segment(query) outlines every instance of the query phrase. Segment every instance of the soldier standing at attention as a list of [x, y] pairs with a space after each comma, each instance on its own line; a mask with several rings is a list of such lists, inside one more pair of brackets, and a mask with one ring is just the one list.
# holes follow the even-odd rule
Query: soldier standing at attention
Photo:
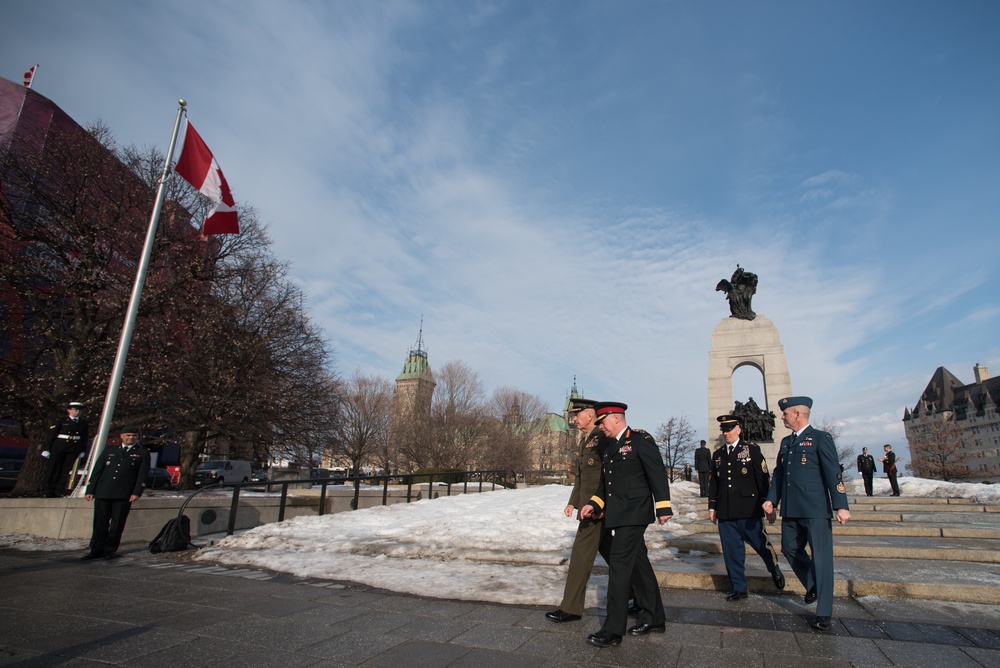
[[832, 514], [842, 526], [850, 519], [848, 501], [839, 468], [836, 445], [829, 433], [812, 428], [809, 423], [812, 398], [799, 396], [779, 400], [784, 426], [794, 432], [781, 441], [772, 483], [762, 508], [769, 516], [780, 501], [782, 520], [782, 552], [806, 591], [804, 603], [817, 602], [816, 615], [809, 625], [820, 630], [828, 630], [831, 626], [834, 578], [833, 559]]
[[885, 454], [884, 457], [879, 459], [883, 464], [884, 471], [887, 475], [892, 491], [892, 496], [900, 496], [900, 490], [897, 479], [898, 472], [897, 467], [897, 459], [890, 444], [883, 445]]
[[[732, 589], [725, 599], [732, 602], [747, 598], [747, 582], [745, 574], [745, 544], [749, 544], [761, 557], [777, 589], [785, 589], [785, 580], [777, 562], [777, 556], [764, 531], [762, 502], [766, 498], [770, 482], [768, 468], [759, 446], [741, 440], [742, 428], [739, 419], [730, 414], [717, 417], [725, 443], [713, 453], [708, 503], [710, 520], [718, 526], [725, 562]], [[774, 523], [774, 512], [768, 514], [768, 523]]]
[[48, 438], [40, 455], [47, 460], [43, 483], [43, 496], [48, 499], [57, 496], [57, 490], [60, 495], [66, 490], [66, 480], [73, 463], [86, 454], [89, 438], [89, 427], [87, 422], [81, 415], [83, 404], [77, 401], [68, 403], [67, 416], [61, 417], [51, 426]]
[[607, 615], [602, 629], [586, 638], [589, 644], [600, 647], [620, 645], [628, 622], [628, 603], [630, 582], [633, 587], [636, 603], [640, 610], [638, 624], [626, 630], [631, 635], [645, 635], [652, 632], [665, 633], [665, 614], [657, 579], [648, 558], [644, 537], [647, 526], [656, 520], [661, 526], [672, 517], [668, 479], [660, 452], [653, 438], [647, 432], [628, 427], [625, 417], [626, 404], [614, 402], [598, 402], [595, 406], [597, 421], [603, 433], [609, 440], [605, 454], [601, 481], [597, 492], [581, 510], [580, 517], [587, 518], [604, 515], [606, 528], [614, 531], [609, 570], [607, 601]]
[[115, 559], [132, 502], [141, 496], [150, 466], [151, 459], [149, 450], [139, 444], [140, 433], [137, 427], [130, 426], [121, 429], [121, 446], [105, 448], [95, 466], [86, 490], [86, 499], [94, 502], [93, 534], [90, 543], [90, 552], [80, 559], [85, 561], [100, 558]]
[[708, 497], [709, 489], [709, 482], [711, 467], [711, 460], [712, 454], [705, 441], [701, 439], [699, 448], [696, 449], [694, 457], [695, 467], [698, 474], [700, 487], [700, 497]]
[[857, 457], [857, 468], [862, 476], [866, 495], [870, 497], [873, 496], [873, 477], [875, 470], [875, 464], [873, 456], [869, 454], [867, 447], [864, 447], [861, 454]]
[[[580, 620], [584, 610], [586, 588], [597, 553], [600, 552], [605, 561], [609, 564], [612, 538], [610, 532], [605, 530], [604, 519], [583, 519], [578, 517], [579, 523], [572, 549], [562, 602], [557, 610], [546, 613], [547, 619], [559, 623]], [[600, 484], [603, 454], [607, 440], [596, 425], [595, 401], [581, 398], [574, 398], [570, 407], [575, 425], [581, 434], [580, 438], [574, 485], [564, 513], [567, 517], [572, 517], [574, 511], [595, 494]]]

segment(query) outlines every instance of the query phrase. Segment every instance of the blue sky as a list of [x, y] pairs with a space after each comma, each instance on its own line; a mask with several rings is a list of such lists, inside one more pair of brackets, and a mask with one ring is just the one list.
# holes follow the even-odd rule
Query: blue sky
[[[794, 391], [815, 398], [814, 420], [842, 423], [842, 444], [904, 446], [901, 412], [914, 404], [936, 367], [945, 366], [967, 383], [977, 362], [1000, 372], [997, 246], [1000, 239], [1000, 4], [993, 2], [525, 2], [69, 2], [5, 0], [0, 3], [0, 75], [16, 81], [29, 64], [41, 63], [34, 87], [84, 125], [101, 117], [123, 142], [166, 147], [179, 96], [187, 99], [190, 119], [216, 155], [237, 198], [257, 208], [331, 342], [339, 370], [397, 376], [424, 316], [424, 337], [432, 368], [460, 359], [478, 371], [489, 389], [507, 384], [538, 394], [558, 413], [574, 377], [587, 396], [630, 403], [629, 423], [652, 430], [672, 416], [684, 416], [708, 436], [707, 376], [711, 331], [730, 312], [716, 285], [740, 264], [760, 277], [753, 309], [776, 324], [784, 346]], [[734, 395], [762, 399], [760, 377], [739, 373]]]

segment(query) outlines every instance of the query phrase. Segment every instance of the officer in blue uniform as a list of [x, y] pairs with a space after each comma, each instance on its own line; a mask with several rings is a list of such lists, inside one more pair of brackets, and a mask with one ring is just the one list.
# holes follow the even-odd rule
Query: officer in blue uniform
[[80, 559], [115, 558], [132, 502], [141, 496], [150, 466], [151, 459], [149, 450], [139, 444], [140, 433], [138, 427], [128, 426], [121, 430], [121, 446], [105, 448], [95, 466], [86, 490], [86, 499], [94, 501], [93, 533], [90, 542], [90, 552]]
[[781, 441], [771, 486], [762, 507], [766, 514], [773, 513], [776, 505], [780, 503], [782, 520], [782, 553], [807, 591], [804, 601], [808, 604], [817, 601], [816, 616], [809, 624], [814, 628], [827, 631], [831, 625], [834, 580], [833, 559], [832, 514], [842, 526], [849, 520], [850, 514], [834, 441], [829, 433], [812, 428], [808, 423], [813, 399], [803, 396], [782, 398], [778, 403], [784, 426], [794, 432]]
[[[737, 601], [747, 598], [747, 582], [745, 574], [745, 544], [749, 544], [760, 556], [778, 589], [785, 589], [785, 579], [777, 563], [777, 556], [764, 531], [762, 502], [766, 498], [770, 481], [768, 467], [758, 445], [741, 440], [742, 427], [738, 418], [729, 414], [717, 417], [725, 443], [712, 454], [709, 481], [709, 519], [718, 525], [724, 559], [732, 590], [726, 597], [727, 601]], [[776, 517], [773, 512], [767, 516], [769, 523], [773, 523]]]
[[607, 616], [601, 630], [587, 637], [587, 643], [600, 647], [620, 645], [628, 622], [628, 605], [630, 582], [634, 589], [635, 602], [640, 609], [638, 624], [626, 630], [631, 636], [665, 632], [665, 615], [657, 579], [648, 558], [644, 535], [647, 526], [655, 521], [662, 525], [672, 517], [668, 479], [660, 452], [653, 438], [647, 432], [628, 427], [625, 417], [626, 404], [616, 402], [598, 402], [595, 407], [598, 424], [609, 442], [605, 451], [602, 476], [598, 491], [580, 511], [581, 518], [604, 517], [606, 529], [615, 530], [612, 544], [607, 599]]

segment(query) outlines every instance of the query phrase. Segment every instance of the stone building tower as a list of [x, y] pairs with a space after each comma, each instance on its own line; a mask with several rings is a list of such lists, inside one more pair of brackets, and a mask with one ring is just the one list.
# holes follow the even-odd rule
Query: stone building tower
[[415, 439], [419, 438], [429, 419], [434, 388], [436, 383], [428, 361], [428, 354], [423, 348], [422, 322], [416, 345], [409, 353], [402, 371], [397, 377], [391, 406], [390, 429], [390, 441], [397, 448]]

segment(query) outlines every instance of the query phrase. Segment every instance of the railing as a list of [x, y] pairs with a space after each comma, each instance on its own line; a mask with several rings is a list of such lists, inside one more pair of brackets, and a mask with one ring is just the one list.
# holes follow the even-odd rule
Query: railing
[[[468, 493], [470, 478], [473, 485], [478, 484], [478, 492], [482, 492], [485, 484], [490, 486], [490, 491], [495, 490], [498, 483], [504, 487], [516, 487], [517, 475], [511, 470], [482, 470], [484, 471], [424, 473], [372, 476], [338, 476], [326, 478], [310, 478], [276, 481], [260, 481], [207, 484], [189, 494], [180, 507], [177, 518], [179, 523], [187, 506], [194, 497], [205, 491], [232, 488], [232, 498], [226, 536], [234, 534], [241, 489], [250, 488], [255, 490], [263, 488], [270, 492], [276, 487], [280, 487], [280, 499], [277, 522], [283, 522], [284, 518], [289, 486], [306, 484], [310, 487], [321, 485], [318, 514], [324, 516], [328, 485], [353, 484], [354, 492], [350, 505], [353, 511], [358, 508], [362, 480], [370, 485], [382, 484], [381, 506], [387, 505], [390, 481], [406, 481], [406, 503], [411, 503], [414, 487], [418, 488], [424, 484], [423, 479], [427, 479], [428, 498], [434, 498], [435, 485], [446, 485], [446, 496], [451, 496], [452, 485], [462, 485], [464, 493]], [[460, 476], [465, 479], [459, 483], [454, 483], [450, 480]]]

